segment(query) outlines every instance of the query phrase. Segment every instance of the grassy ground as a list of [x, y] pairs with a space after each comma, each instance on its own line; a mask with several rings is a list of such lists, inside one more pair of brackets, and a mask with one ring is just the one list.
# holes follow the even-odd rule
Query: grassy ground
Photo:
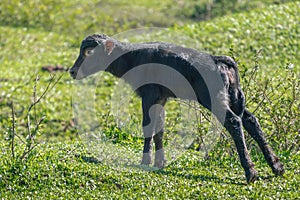
[[244, 175], [238, 161], [235, 156], [223, 155], [216, 151], [211, 153], [212, 158], [208, 159], [202, 159], [197, 152], [193, 151], [186, 152], [181, 158], [164, 169], [157, 171], [147, 171], [132, 167], [111, 166], [99, 163], [93, 155], [86, 151], [84, 146], [77, 142], [72, 144], [66, 143], [44, 144], [35, 149], [31, 156], [26, 163], [16, 163], [11, 166], [10, 159], [5, 154], [0, 163], [1, 171], [1, 194], [2, 198], [9, 199], [37, 198], [46, 199], [52, 198], [73, 199], [83, 198], [84, 199], [96, 198], [101, 199], [214, 199], [218, 198], [225, 199], [229, 198], [248, 199], [295, 199], [299, 197], [298, 185], [300, 178], [298, 164], [300, 159], [299, 154], [284, 154], [280, 155], [285, 165], [287, 172], [284, 177], [274, 177], [260, 155], [253, 155], [256, 167], [260, 174], [260, 178], [255, 184], [245, 185]]
[[[25, 198], [89, 198], [96, 197], [106, 199], [143, 199], [248, 198], [252, 199], [257, 198], [295, 198], [300, 196], [298, 191], [300, 154], [299, 93], [299, 25], [297, 15], [300, 9], [299, 2], [271, 5], [274, 1], [253, 2], [248, 5], [237, 4], [232, 13], [222, 12], [224, 16], [219, 19], [217, 14], [211, 16], [213, 20], [196, 23], [194, 15], [185, 11], [199, 2], [187, 1], [181, 8], [172, 1], [156, 2], [158, 1], [135, 1], [133, 8], [129, 1], [84, 1], [26, 1], [23, 5], [17, 1], [2, 2], [0, 6], [0, 48], [0, 110], [1, 153], [0, 162], [0, 197], [6, 199]], [[178, 160], [162, 170], [150, 172], [133, 167], [126, 168], [104, 164], [98, 160], [99, 155], [92, 154], [78, 136], [73, 120], [72, 107], [72, 90], [73, 82], [66, 71], [50, 73], [41, 69], [46, 65], [70, 67], [76, 59], [80, 42], [88, 33], [103, 32], [114, 34], [132, 28], [147, 26], [173, 26], [167, 30], [158, 30], [155, 40], [166, 40], [215, 54], [229, 54], [238, 60], [243, 87], [248, 100], [247, 105], [259, 118], [268, 140], [285, 165], [287, 173], [284, 177], [273, 177], [252, 139], [247, 136], [247, 143], [260, 175], [259, 180], [254, 184], [247, 186], [230, 137], [224, 131], [220, 135], [220, 140], [208, 159], [203, 159], [199, 152], [190, 149]], [[126, 131], [118, 129], [114, 121], [105, 115], [111, 111], [107, 103], [111, 100], [115, 82], [113, 77], [105, 75], [98, 90], [98, 101], [99, 123], [104, 128], [105, 134], [118, 144], [139, 151], [142, 147], [141, 140], [135, 138]], [[27, 116], [27, 111], [35, 96], [40, 97], [51, 81], [53, 73], [56, 81], [62, 75], [57, 83]], [[131, 36], [132, 41], [154, 40], [150, 34], [143, 37]], [[136, 98], [131, 106], [136, 113], [140, 108]], [[34, 124], [46, 116], [36, 133]], [[33, 146], [39, 144], [21, 158], [29, 144]], [[11, 117], [11, 101], [14, 105], [15, 120]], [[28, 115], [32, 123], [28, 132]], [[216, 3], [214, 12], [219, 9], [221, 4]], [[194, 144], [193, 149], [197, 149], [200, 144]], [[134, 117], [134, 122], [138, 121], [138, 114]], [[252, 11], [253, 5], [260, 6]], [[10, 152], [14, 147], [14, 155]], [[171, 106], [171, 112], [176, 108]], [[204, 21], [205, 17], [198, 16]], [[33, 13], [33, 8], [38, 11]]]

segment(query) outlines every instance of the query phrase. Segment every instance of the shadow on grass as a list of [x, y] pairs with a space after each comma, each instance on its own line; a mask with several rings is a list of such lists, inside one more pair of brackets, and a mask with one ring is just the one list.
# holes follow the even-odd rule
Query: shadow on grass
[[170, 175], [192, 180], [211, 181], [218, 182], [216, 183], [228, 184], [244, 186], [247, 185], [246, 180], [242, 180], [239, 178], [225, 177], [221, 177], [214, 175], [196, 174], [186, 173], [182, 173], [182, 171], [187, 171], [187, 169], [182, 170], [178, 169], [177, 169], [173, 171], [167, 171], [163, 169], [161, 169], [154, 172], [155, 173], [165, 175]]
[[[211, 181], [224, 184], [230, 184], [243, 186], [246, 185], [246, 181], [241, 181], [241, 179], [239, 178], [233, 178], [229, 177], [223, 178], [213, 175], [209, 175], [199, 174], [195, 175], [190, 173], [182, 173], [182, 171], [188, 171], [188, 169], [183, 169], [181, 170], [177, 168], [172, 170], [172, 169], [165, 168], [161, 169], [158, 168], [145, 165], [131, 164], [127, 165], [123, 165], [124, 168], [133, 168], [139, 170], [140, 170], [151, 173], [170, 176], [175, 176], [183, 178], [192, 180]], [[101, 161], [96, 158], [92, 156], [77, 156], [87, 163], [98, 164], [102, 163]], [[266, 179], [270, 179], [273, 177], [263, 177], [264, 181]]]
[[[188, 173], [189, 169], [187, 168], [182, 169], [178, 168], [163, 168], [161, 169], [154, 167], [146, 165], [134, 164], [123, 164], [122, 166], [125, 168], [132, 168], [150, 173], [159, 174], [157, 175], [175, 176], [186, 179], [200, 181], [211, 181], [222, 184], [245, 186], [247, 185], [246, 180], [242, 179], [238, 177], [220, 177], [215, 175], [207, 174], [196, 174]], [[102, 162], [98, 159], [96, 157], [90, 156], [77, 156], [87, 163], [97, 164], [101, 164]], [[259, 176], [257, 181], [268, 181], [266, 182], [272, 181], [273, 178], [277, 176], [273, 175], [266, 175], [264, 176]], [[191, 172], [194, 169], [190, 169]], [[185, 171], [187, 173], [182, 173]]]
[[[229, 172], [227, 177], [224, 177], [227, 175], [222, 176], [218, 176], [210, 174], [198, 174], [188, 173], [189, 169], [187, 168], [182, 169], [178, 168], [165, 168], [155, 171], [155, 173], [164, 175], [168, 175], [180, 177], [187, 179], [193, 180], [208, 181], [213, 181], [217, 183], [235, 185], [242, 186], [246, 186], [250, 184], [247, 184], [246, 179], [242, 179], [234, 174], [232, 175], [231, 176]], [[256, 182], [260, 181], [265, 182], [270, 182], [274, 181], [274, 178], [278, 178], [283, 176], [279, 176], [272, 174], [265, 175], [261, 174], [262, 175], [259, 175], [257, 180]], [[194, 169], [190, 169], [191, 172]]]
[[[199, 181], [213, 181], [219, 183], [226, 184], [230, 184], [243, 186], [247, 185], [246, 180], [241, 180], [240, 178], [236, 177], [227, 177], [225, 178], [216, 176], [216, 175], [196, 174], [189, 173], [188, 174], [189, 169], [185, 168], [186, 169], [174, 168], [165, 168], [159, 169], [159, 168], [146, 165], [128, 165], [123, 167], [129, 167], [141, 170], [147, 171], [150, 173], [154, 173], [160, 175], [172, 176], [176, 176], [181, 178]], [[181, 172], [186, 171], [187, 173], [183, 173]], [[193, 171], [192, 169], [189, 171]]]

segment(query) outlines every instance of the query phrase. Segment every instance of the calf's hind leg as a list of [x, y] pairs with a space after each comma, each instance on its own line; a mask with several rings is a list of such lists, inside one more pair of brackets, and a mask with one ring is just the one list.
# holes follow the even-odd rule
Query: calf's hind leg
[[284, 169], [283, 164], [279, 161], [278, 157], [274, 154], [271, 148], [267, 143], [259, 123], [254, 115], [246, 109], [245, 110], [242, 119], [243, 125], [246, 130], [250, 135], [259, 145], [260, 149], [261, 149], [268, 164], [271, 168], [274, 174], [278, 175], [282, 175], [284, 173]]
[[257, 172], [254, 168], [254, 165], [250, 158], [246, 145], [244, 135], [242, 129], [242, 122], [240, 118], [232, 111], [229, 108], [226, 112], [224, 126], [228, 131], [231, 135], [235, 143], [240, 160], [241, 164], [244, 169], [246, 177], [246, 179], [248, 183], [253, 182], [257, 179]]
[[153, 132], [153, 128], [151, 127], [150, 126], [151, 119], [149, 114], [149, 110], [151, 105], [147, 100], [148, 99], [142, 100], [143, 119], [142, 124], [143, 128], [144, 140], [143, 155], [141, 164], [146, 165], [150, 165], [152, 162], [152, 146]]

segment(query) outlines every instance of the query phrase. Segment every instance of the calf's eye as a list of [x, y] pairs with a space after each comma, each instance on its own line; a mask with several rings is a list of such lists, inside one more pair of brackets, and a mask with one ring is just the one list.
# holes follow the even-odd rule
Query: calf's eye
[[87, 57], [93, 55], [94, 53], [94, 49], [93, 48], [89, 48], [84, 51], [84, 55]]

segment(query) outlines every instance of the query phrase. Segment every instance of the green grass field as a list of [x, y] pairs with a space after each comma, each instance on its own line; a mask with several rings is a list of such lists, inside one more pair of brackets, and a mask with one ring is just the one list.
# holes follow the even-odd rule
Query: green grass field
[[[84, 1], [30, 0], [25, 2], [2, 0], [0, 6], [0, 132], [1, 146], [0, 169], [0, 199], [7, 199], [142, 199], [295, 199], [300, 197], [299, 187], [300, 177], [300, 108], [300, 63], [299, 58], [300, 40], [300, 26], [298, 16], [300, 5], [299, 1], [238, 1], [234, 3], [230, 1], [163, 1], [128, 1], [118, 0], [108, 1], [88, 0]], [[86, 35], [97, 32], [115, 35], [125, 31], [122, 36], [133, 42], [158, 40], [171, 42], [219, 55], [230, 55], [238, 62], [243, 90], [247, 98], [247, 106], [259, 119], [268, 141], [285, 165], [286, 173], [283, 177], [276, 177], [272, 174], [255, 142], [246, 133], [246, 142], [253, 160], [259, 173], [259, 180], [253, 184], [247, 185], [233, 142], [226, 131], [219, 129], [218, 140], [213, 148], [205, 158], [198, 150], [202, 144], [199, 138], [207, 133], [207, 125], [211, 121], [204, 120], [199, 126], [200, 130], [194, 143], [184, 154], [165, 168], [157, 171], [142, 170], [138, 166], [122, 167], [101, 162], [96, 151], [89, 149], [78, 133], [74, 124], [72, 104], [74, 82], [66, 71], [50, 72], [42, 70], [42, 66], [61, 66], [67, 69], [73, 64], [78, 54], [80, 42]], [[110, 115], [111, 109], [110, 104], [117, 80], [109, 75], [104, 75], [96, 90], [98, 120], [103, 132], [114, 144], [127, 148], [132, 152], [139, 152], [142, 148], [142, 140], [126, 130], [120, 129]], [[172, 102], [169, 106], [166, 138], [172, 137], [172, 132], [176, 122], [177, 103]], [[134, 111], [130, 122], [132, 126], [139, 125], [141, 113], [140, 102], [135, 96], [129, 105], [130, 111]], [[129, 30], [144, 27], [161, 27], [153, 33], [130, 34]], [[47, 90], [46, 95], [28, 112], [29, 107]], [[204, 110], [200, 114], [207, 116]]]

